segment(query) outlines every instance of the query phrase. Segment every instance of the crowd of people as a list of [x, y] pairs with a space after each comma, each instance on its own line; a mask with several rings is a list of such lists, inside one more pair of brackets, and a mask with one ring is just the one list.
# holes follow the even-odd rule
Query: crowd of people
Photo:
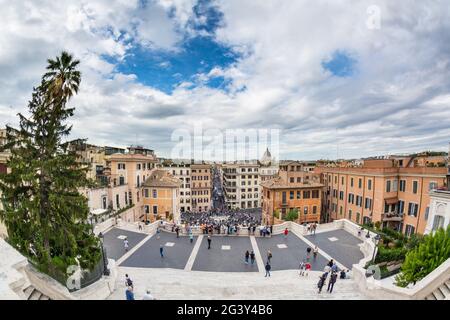
[[[200, 228], [203, 234], [235, 234], [245, 229], [250, 234], [255, 234], [257, 227], [258, 231], [263, 230], [260, 226], [262, 218], [260, 209], [254, 209], [224, 210], [212, 210], [204, 212], [185, 212], [181, 213], [181, 221], [185, 226], [187, 235], [191, 233], [193, 228]], [[263, 234], [267, 235], [269, 231], [267, 227]], [[180, 228], [178, 226], [174, 226], [174, 232], [176, 228]], [[263, 235], [262, 231], [259, 235]]]

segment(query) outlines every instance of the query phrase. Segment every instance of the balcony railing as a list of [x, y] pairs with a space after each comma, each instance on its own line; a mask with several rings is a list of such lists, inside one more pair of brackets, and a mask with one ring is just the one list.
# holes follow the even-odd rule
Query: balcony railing
[[394, 212], [390, 212], [384, 213], [382, 215], [382, 220], [385, 221], [402, 221], [403, 219], [403, 214], [401, 213], [397, 213], [395, 210]]

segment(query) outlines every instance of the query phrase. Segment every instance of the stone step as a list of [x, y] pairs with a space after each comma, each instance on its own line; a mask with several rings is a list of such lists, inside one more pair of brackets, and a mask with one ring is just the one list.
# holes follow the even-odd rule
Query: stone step
[[35, 289], [34, 289], [28, 300], [39, 300], [42, 295], [42, 293]]
[[23, 292], [25, 296], [25, 298], [27, 301], [33, 292], [34, 290], [34, 287], [31, 285], [30, 285], [24, 289]]
[[439, 289], [443, 295], [445, 299], [448, 299], [450, 296], [450, 291], [445, 284], [441, 286], [440, 285]]
[[49, 300], [51, 299], [47, 296], [43, 294], [42, 295], [39, 300]]

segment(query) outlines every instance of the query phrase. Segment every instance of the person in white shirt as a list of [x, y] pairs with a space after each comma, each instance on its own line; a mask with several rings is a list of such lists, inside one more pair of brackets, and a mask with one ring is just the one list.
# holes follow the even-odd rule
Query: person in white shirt
[[144, 295], [142, 300], [157, 300], [151, 295], [150, 290], [147, 290], [145, 295]]
[[129, 243], [126, 237], [124, 240], [124, 247], [125, 251], [128, 251], [129, 247]]

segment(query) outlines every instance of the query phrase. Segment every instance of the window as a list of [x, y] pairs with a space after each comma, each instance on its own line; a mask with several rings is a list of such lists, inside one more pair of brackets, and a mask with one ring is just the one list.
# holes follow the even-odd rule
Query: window
[[294, 177], [291, 177], [290, 179], [290, 183], [294, 183], [295, 182]]
[[145, 214], [151, 213], [149, 211], [149, 206], [147, 205], [145, 205], [144, 209], [145, 207]]
[[285, 203], [286, 203], [286, 192], [282, 192], [282, 202]]
[[316, 198], [315, 199], [319, 198], [319, 190], [313, 190], [312, 193], [312, 198]]
[[426, 207], [425, 214], [425, 215], [424, 219], [427, 220], [428, 220], [429, 212], [429, 207]]
[[393, 181], [392, 190], [393, 192], [397, 192], [398, 184], [398, 180], [396, 179], [394, 180]]
[[290, 191], [290, 198], [291, 200], [294, 199], [294, 191]]
[[301, 178], [299, 177], [297, 177], [297, 183], [301, 183]]
[[305, 215], [308, 214], [308, 206], [305, 206], [304, 209], [304, 213]]
[[342, 217], [343, 212], [343, 208], [341, 205], [340, 208], [339, 212]]
[[351, 183], [350, 184], [352, 188], [354, 185], [354, 180], [352, 177], [350, 181]]
[[342, 177], [341, 180], [341, 184], [344, 185], [344, 177]]
[[106, 209], [107, 205], [107, 201], [106, 197], [102, 197], [102, 208], [105, 209]]
[[418, 190], [418, 181], [413, 181], [413, 193], [416, 194], [417, 194]]
[[303, 198], [305, 199], [309, 199], [310, 197], [310, 191], [303, 191]]
[[119, 185], [124, 185], [125, 183], [125, 178], [122, 176], [120, 176], [119, 179]]
[[144, 196], [145, 198], [149, 198], [149, 190], [148, 189], [144, 189]]
[[372, 206], [372, 199], [370, 198], [365, 198], [365, 209], [367, 209], [371, 210]]
[[445, 220], [443, 216], [439, 215], [435, 215], [433, 221], [432, 230], [435, 231], [439, 229], [444, 227], [444, 220]]
[[409, 203], [408, 210], [408, 215], [411, 216], [417, 217], [418, 209], [418, 204], [413, 203]]
[[345, 192], [341, 191], [339, 193], [339, 199], [342, 200], [344, 199], [344, 193]]
[[398, 205], [398, 212], [399, 214], [403, 214], [404, 212], [404, 204], [405, 204], [403, 200], [399, 200]]
[[386, 182], [386, 192], [391, 192], [391, 182], [392, 181], [388, 180]]
[[359, 225], [360, 221], [360, 214], [358, 211], [356, 214], [356, 223], [358, 223]]
[[408, 238], [409, 237], [414, 234], [415, 229], [414, 226], [410, 225], [407, 224], [405, 228], [405, 234]]
[[334, 183], [337, 183], [337, 176], [335, 176]]
[[404, 192], [405, 192], [406, 188], [406, 180], [400, 180], [399, 185], [399, 191]]
[[429, 191], [437, 189], [437, 183], [435, 182], [430, 182], [429, 185]]
[[301, 199], [301, 192], [299, 191], [297, 191], [297, 199]]
[[137, 170], [141, 170], [141, 165], [139, 162], [137, 165]]
[[119, 208], [120, 208], [120, 205], [119, 196], [120, 195], [116, 194], [116, 207]]
[[137, 181], [136, 179], [137, 183], [138, 188], [140, 185], [140, 176], [137, 176]]
[[154, 215], [157, 215], [158, 213], [158, 209], [157, 205], [153, 205], [153, 211], [152, 211]]
[[125, 191], [124, 196], [125, 204], [128, 205], [128, 193], [126, 192]]
[[152, 196], [153, 198], [157, 198], [157, 191], [158, 190], [154, 189], [152, 191]]
[[349, 210], [349, 214], [348, 219], [351, 220], [352, 218], [352, 210]]
[[317, 206], [313, 206], [313, 212], [311, 213], [316, 214], [317, 214]]
[[368, 190], [371, 190], [372, 188], [372, 180], [368, 180]]
[[362, 186], [362, 180], [361, 177], [358, 181], [358, 188], [360, 188], [361, 190]]

